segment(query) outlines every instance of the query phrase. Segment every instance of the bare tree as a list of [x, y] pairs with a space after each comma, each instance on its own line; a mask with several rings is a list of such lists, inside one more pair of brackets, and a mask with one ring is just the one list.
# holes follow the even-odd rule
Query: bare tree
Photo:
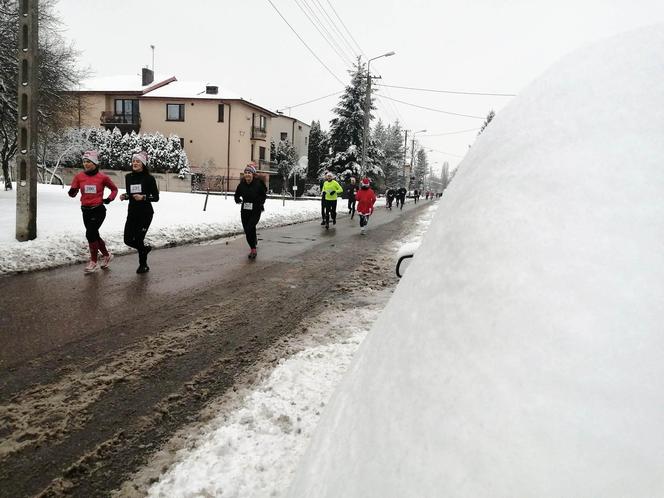
[[[77, 53], [72, 44], [66, 41], [61, 34], [61, 23], [54, 13], [55, 0], [41, 0], [40, 4], [39, 17], [39, 83], [38, 124], [40, 131], [54, 131], [63, 127], [71, 121], [77, 99], [73, 91], [86, 73], [77, 67]], [[17, 145], [17, 96], [18, 62], [17, 56], [18, 44], [18, 12], [19, 6], [17, 0], [0, 0], [0, 161], [6, 189], [11, 189], [9, 166], [16, 153]]]

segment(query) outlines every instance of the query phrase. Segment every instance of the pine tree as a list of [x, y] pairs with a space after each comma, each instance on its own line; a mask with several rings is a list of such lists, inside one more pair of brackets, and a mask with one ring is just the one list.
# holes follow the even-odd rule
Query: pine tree
[[307, 177], [308, 181], [316, 181], [321, 175], [321, 171], [322, 165], [327, 159], [328, 154], [329, 140], [326, 132], [321, 129], [319, 121], [312, 121], [309, 137], [308, 154], [308, 164]]
[[[332, 156], [321, 165], [331, 171], [347, 176], [352, 174], [359, 175], [363, 141], [367, 77], [366, 66], [358, 60], [351, 73], [351, 82], [346, 88], [338, 104], [333, 110], [337, 117], [333, 118], [330, 122], [330, 131], [329, 146]], [[367, 172], [376, 175], [382, 174], [382, 171], [375, 161], [379, 149], [372, 144], [373, 140], [369, 137], [367, 145]], [[370, 101], [370, 111], [374, 109], [373, 96]]]
[[492, 110], [490, 110], [479, 132], [478, 131], [478, 136], [482, 133], [495, 116], [495, 112]]
[[416, 186], [417, 184], [420, 189], [428, 170], [428, 160], [426, 152], [424, 149], [420, 148], [417, 153], [416, 158], [416, 163], [414, 171], [414, 174], [416, 178]]

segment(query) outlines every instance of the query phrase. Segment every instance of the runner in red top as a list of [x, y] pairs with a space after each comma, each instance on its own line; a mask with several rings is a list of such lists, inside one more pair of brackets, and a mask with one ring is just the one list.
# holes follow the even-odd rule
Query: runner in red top
[[374, 205], [376, 201], [376, 196], [374, 192], [370, 187], [370, 181], [367, 177], [361, 180], [361, 189], [356, 193], [357, 208], [357, 212], [360, 218], [361, 233], [363, 236], [366, 232], [366, 228], [368, 223], [369, 217], [373, 212]]
[[[71, 187], [68, 193], [70, 197], [75, 197], [81, 190], [81, 206], [84, 224], [86, 228], [86, 237], [89, 244], [90, 260], [84, 269], [85, 273], [91, 273], [97, 270], [97, 253], [101, 251], [102, 257], [101, 268], [107, 268], [113, 257], [108, 251], [103, 240], [100, 236], [99, 229], [106, 217], [106, 209], [104, 205], [114, 200], [118, 192], [117, 188], [108, 176], [100, 172], [98, 168], [99, 160], [97, 151], [88, 151], [83, 154], [83, 163], [84, 171], [78, 174], [73, 178]], [[107, 198], [103, 197], [105, 187], [111, 190], [110, 194]]]

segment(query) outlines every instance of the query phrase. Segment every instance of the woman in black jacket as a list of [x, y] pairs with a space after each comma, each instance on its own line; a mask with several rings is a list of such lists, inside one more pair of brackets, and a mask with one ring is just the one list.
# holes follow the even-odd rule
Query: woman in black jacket
[[124, 241], [126, 245], [137, 249], [139, 257], [139, 266], [136, 273], [147, 273], [150, 269], [147, 263], [147, 256], [153, 247], [144, 245], [144, 240], [154, 214], [152, 202], [159, 202], [159, 193], [155, 178], [150, 174], [147, 164], [147, 152], [140, 152], [132, 155], [132, 172], [126, 175], [126, 193], [121, 195], [121, 200], [129, 200], [128, 213], [124, 231]]
[[255, 259], [257, 255], [257, 241], [256, 226], [260, 219], [261, 214], [264, 209], [264, 205], [267, 194], [267, 189], [265, 183], [256, 174], [256, 169], [253, 164], [249, 164], [244, 170], [243, 178], [237, 186], [234, 197], [236, 203], [241, 205], [241, 219], [243, 227], [250, 250], [249, 259]]

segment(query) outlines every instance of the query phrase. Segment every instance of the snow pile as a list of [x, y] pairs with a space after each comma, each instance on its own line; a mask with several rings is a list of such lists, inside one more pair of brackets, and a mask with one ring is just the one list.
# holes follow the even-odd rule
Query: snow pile
[[276, 496], [284, 493], [291, 482], [295, 468], [318, 422], [321, 412], [379, 311], [373, 307], [342, 312], [328, 311], [315, 322], [327, 324], [334, 323], [334, 328], [326, 327], [324, 331], [310, 332], [310, 346], [301, 352], [281, 361], [269, 375], [254, 391], [247, 393], [238, 410], [220, 416], [203, 429], [200, 436], [191, 443], [194, 448], [181, 450], [177, 458], [178, 462], [149, 489], [148, 497], [184, 497], [211, 496], [238, 497]]
[[446, 193], [416, 258], [386, 309], [368, 335], [323, 417], [291, 490], [291, 497], [315, 496], [582, 497], [663, 496], [664, 384], [663, 348], [664, 297], [664, 111], [663, 26], [624, 34], [582, 49], [556, 64], [497, 116], [471, 150]]
[[[34, 241], [20, 242], [15, 241], [15, 191], [0, 191], [0, 274], [29, 271], [50, 268], [65, 264], [86, 261], [89, 257], [79, 200], [68, 198], [66, 187], [39, 184], [38, 189], [38, 237]], [[209, 196], [207, 211], [202, 211], [206, 196], [186, 193], [161, 192], [159, 203], [153, 203], [155, 214], [145, 242], [157, 247], [200, 241], [243, 233], [238, 209], [231, 194], [226, 200], [223, 196]], [[258, 227], [263, 228], [306, 221], [320, 217], [320, 201], [287, 201], [285, 207], [280, 199], [268, 199]], [[117, 199], [107, 206], [107, 215], [100, 232], [110, 251], [117, 255], [134, 251], [123, 243], [123, 233], [128, 204]]]

